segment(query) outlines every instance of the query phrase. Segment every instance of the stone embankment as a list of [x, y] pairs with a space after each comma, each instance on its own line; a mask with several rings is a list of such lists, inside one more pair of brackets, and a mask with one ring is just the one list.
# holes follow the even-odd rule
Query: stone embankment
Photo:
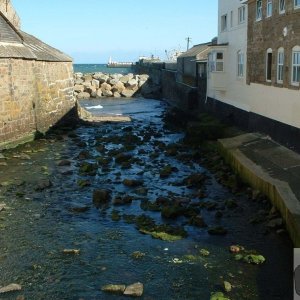
[[96, 73], [90, 74], [74, 73], [74, 89], [75, 95], [78, 100], [83, 99], [97, 98], [106, 97], [110, 97], [119, 98], [124, 97], [129, 98], [137, 96], [141, 96], [147, 98], [160, 98], [160, 93], [161, 87], [153, 82], [148, 74], [136, 75], [130, 73], [126, 75], [118, 74], [114, 74]]

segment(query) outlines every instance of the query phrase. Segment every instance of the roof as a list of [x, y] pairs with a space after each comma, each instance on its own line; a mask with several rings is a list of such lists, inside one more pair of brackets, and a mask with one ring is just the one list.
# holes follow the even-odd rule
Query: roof
[[205, 44], [201, 44], [193, 46], [193, 47], [179, 56], [178, 58], [192, 57], [194, 58], [201, 59], [202, 54], [201, 56], [200, 54], [204, 53], [210, 48], [211, 44], [212, 43], [203, 43]]
[[64, 62], [71, 62], [73, 59], [62, 52], [46, 44], [41, 41], [33, 36], [26, 33], [15, 28], [5, 16], [0, 12], [0, 58], [16, 58], [36, 60], [41, 61]]

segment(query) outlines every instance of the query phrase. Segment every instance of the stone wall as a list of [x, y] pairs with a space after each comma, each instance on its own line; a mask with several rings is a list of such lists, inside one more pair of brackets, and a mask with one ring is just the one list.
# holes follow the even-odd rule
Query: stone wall
[[11, 0], [0, 0], [0, 10], [5, 17], [18, 29], [20, 29], [21, 25], [21, 21], [14, 8], [12, 5]]
[[73, 69], [72, 62], [48, 62], [17, 59], [0, 59], [0, 100], [0, 148], [4, 148], [32, 137], [38, 131], [43, 133], [56, 123], [74, 107], [75, 103], [73, 93]]
[[[278, 0], [273, 1], [273, 13], [271, 17], [266, 18], [266, 9], [267, 1], [262, 1], [263, 5], [262, 10], [263, 13], [262, 20], [258, 21], [256, 19], [256, 1], [252, 0], [248, 2], [248, 67], [247, 82], [250, 83], [250, 82], [289, 88], [296, 89], [300, 88], [291, 85], [291, 77], [292, 71], [291, 67], [292, 63], [292, 48], [297, 45], [300, 46], [300, 9], [294, 10], [294, 0], [286, 0], [286, 6], [285, 13], [280, 14]], [[279, 47], [283, 47], [285, 52], [284, 61], [284, 77], [283, 84], [276, 83], [277, 73], [277, 56]], [[266, 82], [266, 61], [267, 51], [270, 47], [272, 50], [272, 78], [271, 82]], [[284, 34], [283, 29], [286, 33]]]

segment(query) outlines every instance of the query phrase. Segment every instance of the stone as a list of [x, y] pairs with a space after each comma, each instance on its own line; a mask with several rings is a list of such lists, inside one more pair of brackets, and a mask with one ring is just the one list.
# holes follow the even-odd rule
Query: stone
[[91, 74], [86, 74], [84, 75], [83, 76], [83, 80], [86, 82], [91, 82], [93, 78]]
[[189, 221], [189, 224], [195, 226], [199, 228], [203, 228], [207, 227], [207, 225], [204, 220], [203, 217], [198, 215], [199, 216], [192, 216]]
[[112, 87], [110, 84], [106, 83], [102, 83], [100, 89], [101, 87], [102, 92], [107, 91], [111, 91]]
[[97, 206], [108, 203], [110, 200], [110, 194], [111, 194], [109, 190], [103, 189], [99, 189], [101, 190], [95, 190], [93, 193], [93, 203]]
[[129, 179], [124, 179], [123, 182], [124, 185], [130, 187], [137, 187], [143, 185], [143, 181], [139, 180]]
[[137, 91], [131, 90], [126, 89], [122, 91], [121, 94], [123, 96], [127, 98], [131, 98], [135, 93]]
[[230, 300], [229, 298], [225, 297], [225, 295], [221, 292], [216, 292], [218, 293], [213, 293], [210, 298], [210, 300]]
[[78, 99], [89, 99], [90, 98], [90, 94], [86, 92], [80, 92], [77, 96]]
[[67, 160], [62, 160], [58, 162], [58, 166], [70, 166], [71, 165], [71, 161]]
[[80, 250], [78, 249], [64, 249], [63, 252], [64, 254], [68, 254], [79, 255], [80, 254]]
[[45, 179], [40, 181], [39, 181], [35, 189], [35, 191], [42, 191], [51, 187], [52, 187], [52, 183], [49, 179]]
[[121, 284], [122, 285], [111, 284], [107, 284], [109, 285], [106, 285], [102, 287], [101, 288], [102, 291], [105, 292], [116, 294], [123, 294], [126, 288], [126, 286]]
[[118, 84], [120, 82], [119, 79], [115, 78], [111, 78], [113, 79], [108, 80], [108, 83], [112, 86]]
[[85, 87], [82, 85], [75, 85], [74, 87], [74, 91], [80, 93], [84, 91]]
[[231, 292], [232, 290], [232, 286], [230, 282], [226, 281], [223, 282], [224, 286], [224, 290], [227, 292]]
[[142, 81], [146, 82], [149, 78], [149, 75], [147, 74], [143, 74], [139, 75], [139, 80]]
[[146, 256], [146, 254], [142, 252], [138, 251], [136, 251], [132, 253], [131, 256], [135, 259], [140, 259]]
[[96, 79], [93, 79], [91, 83], [93, 87], [96, 87], [94, 88], [99, 89], [100, 85], [100, 81]]
[[271, 220], [267, 223], [267, 227], [275, 229], [277, 229], [283, 226], [283, 219], [281, 218], [277, 218], [272, 220]]
[[112, 91], [115, 92], [121, 93], [125, 88], [124, 84], [122, 82], [118, 81], [115, 85], [112, 86]]
[[113, 94], [110, 90], [106, 90], [102, 91], [102, 96], [106, 97], [110, 97], [114, 95]]
[[4, 287], [0, 288], [0, 294], [2, 294], [10, 292], [18, 291], [22, 290], [22, 289], [21, 285], [13, 283], [11, 284], [10, 284]]
[[142, 283], [138, 282], [131, 285], [127, 286], [124, 292], [124, 295], [134, 297], [141, 297], [143, 295], [144, 287]]
[[264, 263], [266, 259], [261, 255], [256, 255], [252, 254], [250, 255], [246, 255], [243, 259], [246, 263], [250, 264], [254, 264], [259, 265], [257, 264], [262, 264]]
[[75, 85], [82, 85], [84, 81], [80, 78], [78, 80], [77, 78], [74, 82]]
[[97, 91], [97, 96], [98, 98], [102, 97], [102, 91], [103, 90], [99, 89]]
[[227, 234], [227, 230], [221, 226], [214, 226], [216, 227], [212, 227], [208, 229], [208, 233], [211, 235], [225, 235]]
[[199, 251], [200, 255], [205, 256], [209, 256], [210, 254], [210, 252], [209, 251], [205, 249], [202, 249]]
[[114, 98], [121, 98], [121, 94], [117, 92], [114, 92], [113, 95]]
[[125, 85], [126, 88], [131, 90], [137, 87], [138, 86], [138, 82], [134, 79], [130, 79]]

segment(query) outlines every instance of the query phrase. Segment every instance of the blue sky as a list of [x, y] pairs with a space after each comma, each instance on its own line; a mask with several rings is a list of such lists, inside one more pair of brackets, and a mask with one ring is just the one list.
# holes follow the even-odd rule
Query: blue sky
[[165, 59], [165, 50], [180, 49], [186, 49], [186, 37], [192, 37], [192, 44], [196, 44], [209, 41], [217, 35], [217, 0], [124, 0], [32, 0], [28, 1], [20, 0], [12, 0], [14, 5], [22, 21], [22, 30], [34, 35], [49, 44], [65, 52], [74, 58], [75, 63], [106, 63], [110, 56], [116, 61], [136, 61], [140, 55], [157, 55]]

